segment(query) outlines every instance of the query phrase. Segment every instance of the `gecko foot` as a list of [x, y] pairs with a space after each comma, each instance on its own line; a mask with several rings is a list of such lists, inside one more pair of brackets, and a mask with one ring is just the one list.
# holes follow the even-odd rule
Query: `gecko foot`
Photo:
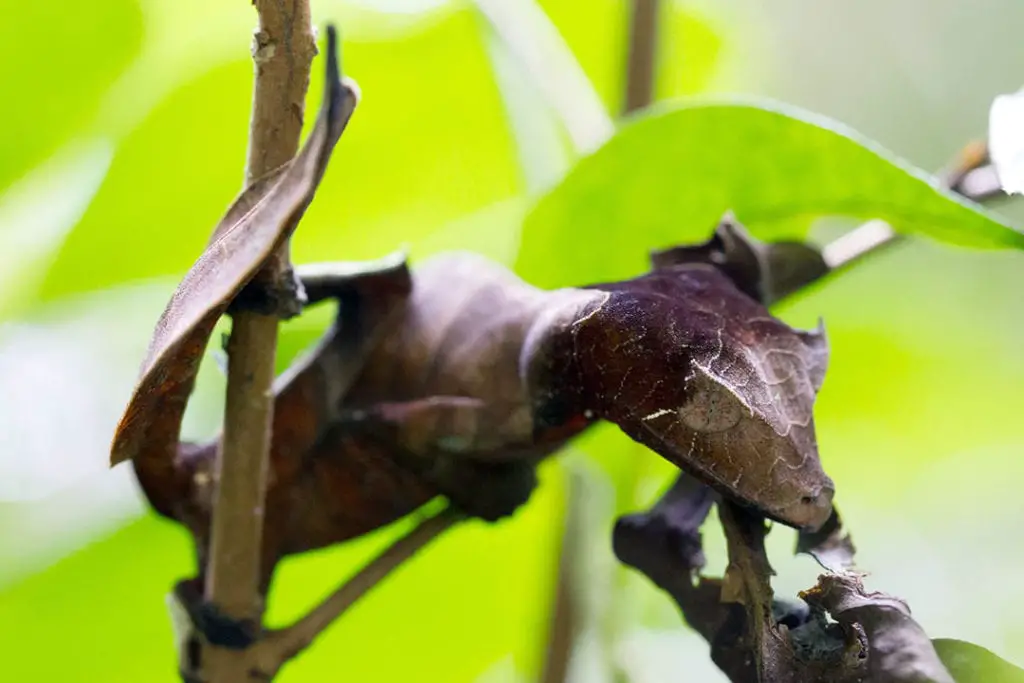
[[228, 313], [232, 315], [241, 312], [247, 312], [276, 317], [283, 320], [293, 318], [301, 313], [308, 299], [302, 282], [290, 266], [285, 272], [269, 281], [260, 280], [259, 276], [244, 287], [228, 306]]
[[194, 631], [202, 635], [210, 644], [230, 649], [243, 650], [254, 644], [261, 636], [261, 627], [258, 621], [249, 619], [237, 620], [225, 614], [215, 605], [205, 600], [202, 595], [200, 582], [196, 579], [187, 579], [178, 582], [174, 589], [174, 595], [187, 614], [189, 620]]

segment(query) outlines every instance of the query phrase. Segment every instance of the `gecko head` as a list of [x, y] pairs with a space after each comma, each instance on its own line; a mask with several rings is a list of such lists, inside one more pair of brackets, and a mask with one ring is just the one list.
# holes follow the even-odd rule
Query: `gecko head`
[[[834, 484], [821, 467], [811, 414], [787, 398], [800, 380], [798, 373], [790, 374], [782, 383], [766, 382], [750, 369], [735, 371], [732, 377], [719, 376], [695, 363], [685, 384], [685, 398], [673, 414], [647, 420], [642, 428], [662, 443], [662, 454], [699, 477], [736, 501], [757, 509], [768, 517], [797, 528], [816, 531], [831, 515]], [[734, 384], [739, 375], [747, 381], [741, 385]]]
[[588, 399], [598, 414], [618, 425], [626, 434], [735, 501], [789, 526], [805, 529], [818, 529], [831, 514], [834, 484], [821, 468], [811, 409], [823, 381], [828, 355], [823, 327], [807, 332], [796, 330], [771, 316], [766, 309], [741, 291], [718, 270], [700, 264], [670, 268], [608, 287], [609, 298], [576, 327], [575, 348]]

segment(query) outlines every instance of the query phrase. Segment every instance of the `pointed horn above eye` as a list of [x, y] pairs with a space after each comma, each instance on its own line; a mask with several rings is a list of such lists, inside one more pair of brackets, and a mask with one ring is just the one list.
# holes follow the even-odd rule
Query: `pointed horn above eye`
[[826, 330], [823, 318], [819, 317], [817, 327], [811, 330], [796, 330], [797, 335], [811, 352], [809, 365], [807, 369], [812, 384], [816, 392], [821, 390], [828, 365], [830, 353]]
[[824, 317], [819, 316], [817, 324], [812, 330], [801, 330], [800, 334], [804, 336], [808, 339], [812, 339], [827, 345], [827, 331], [825, 326]]

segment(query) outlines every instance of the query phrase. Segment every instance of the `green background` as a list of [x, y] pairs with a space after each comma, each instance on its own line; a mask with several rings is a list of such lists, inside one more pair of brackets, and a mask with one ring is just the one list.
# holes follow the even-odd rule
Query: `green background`
[[[171, 632], [162, 595], [191, 568], [191, 551], [184, 532], [144, 511], [126, 467], [105, 470], [106, 447], [160, 309], [242, 182], [252, 78], [248, 50], [254, 14], [247, 1], [107, 0], [97, 3], [29, 3], [0, 0], [0, 79], [6, 104], [0, 108], [0, 652], [5, 677], [42, 681], [175, 681]], [[870, 578], [867, 585], [905, 597], [930, 635], [972, 640], [1019, 664], [1024, 663], [1024, 551], [1019, 530], [1024, 524], [1024, 409], [1024, 254], [951, 248], [919, 239], [788, 302], [778, 313], [797, 326], [825, 317], [833, 358], [816, 413], [822, 457]], [[406, 241], [417, 258], [448, 248], [471, 248], [514, 264], [528, 184], [489, 58], [487, 32], [469, 4], [435, 0], [313, 1], [318, 26], [332, 19], [342, 28], [345, 71], [359, 82], [364, 97], [293, 245], [296, 261], [377, 257]], [[771, 95], [846, 122], [924, 168], [936, 168], [967, 139], [984, 134], [989, 102], [1024, 80], [1024, 6], [1010, 1], [885, 0], [835, 2], [665, 2], [658, 97], [727, 92]], [[550, 462], [534, 500], [515, 519], [492, 526], [474, 523], [451, 532], [381, 586], [283, 672], [281, 681], [534, 681], [542, 663], [566, 500], [566, 467]], [[608, 427], [582, 439], [564, 460], [583, 476], [585, 629], [573, 662], [574, 681], [719, 681], [701, 640], [682, 626], [674, 609], [641, 578], [615, 566], [607, 540], [613, 515], [649, 503], [669, 474], [664, 464]], [[612, 114], [619, 109], [627, 3], [604, 0], [541, 1]], [[269, 613], [274, 625], [293, 618], [410, 524], [406, 521], [353, 544], [288, 561], [278, 577]], [[185, 428], [191, 438], [215, 432], [224, 378], [207, 361]], [[813, 584], [817, 569], [807, 558], [790, 558], [793, 533], [779, 527], [769, 540], [780, 593]], [[639, 253], [657, 237], [638, 229], [609, 259], [574, 265], [593, 281], [634, 269]], [[284, 328], [280, 366], [314, 340], [330, 313], [320, 310]], [[525, 274], [556, 270], [565, 253], [525, 247], [518, 265]], [[581, 245], [601, 238], [600, 227], [589, 221], [562, 227], [557, 239]], [[724, 567], [721, 538], [709, 526], [710, 572]]]

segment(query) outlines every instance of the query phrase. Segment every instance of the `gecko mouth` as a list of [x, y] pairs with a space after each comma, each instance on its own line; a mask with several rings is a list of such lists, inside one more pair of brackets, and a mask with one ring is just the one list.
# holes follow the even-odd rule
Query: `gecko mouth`
[[808, 532], [818, 531], [828, 520], [832, 513], [833, 507], [832, 503], [835, 492], [834, 486], [830, 483], [820, 487], [816, 494], [803, 496], [790, 505], [769, 512], [769, 517], [783, 524]]
[[689, 457], [680, 457], [675, 443], [646, 421], [640, 421], [641, 428], [637, 441], [645, 442], [642, 434], [655, 439], [660, 447], [655, 449], [651, 443], [646, 443], [654, 451], [717, 492], [723, 497], [789, 527], [808, 532], [818, 531], [831, 516], [835, 488], [833, 482], [822, 471], [816, 487], [800, 487], [789, 496], [790, 502], [782, 504], [766, 504], [764, 500], [756, 500], [729, 484], [721, 477], [702, 466], [700, 460], [692, 457], [692, 448]]
[[685, 469], [701, 482], [715, 490], [721, 497], [757, 513], [771, 520], [800, 531], [812, 533], [823, 527], [832, 515], [835, 489], [830, 480], [821, 486], [815, 494], [802, 496], [788, 505], [768, 507], [727, 488], [715, 478], [696, 468], [689, 467]]

